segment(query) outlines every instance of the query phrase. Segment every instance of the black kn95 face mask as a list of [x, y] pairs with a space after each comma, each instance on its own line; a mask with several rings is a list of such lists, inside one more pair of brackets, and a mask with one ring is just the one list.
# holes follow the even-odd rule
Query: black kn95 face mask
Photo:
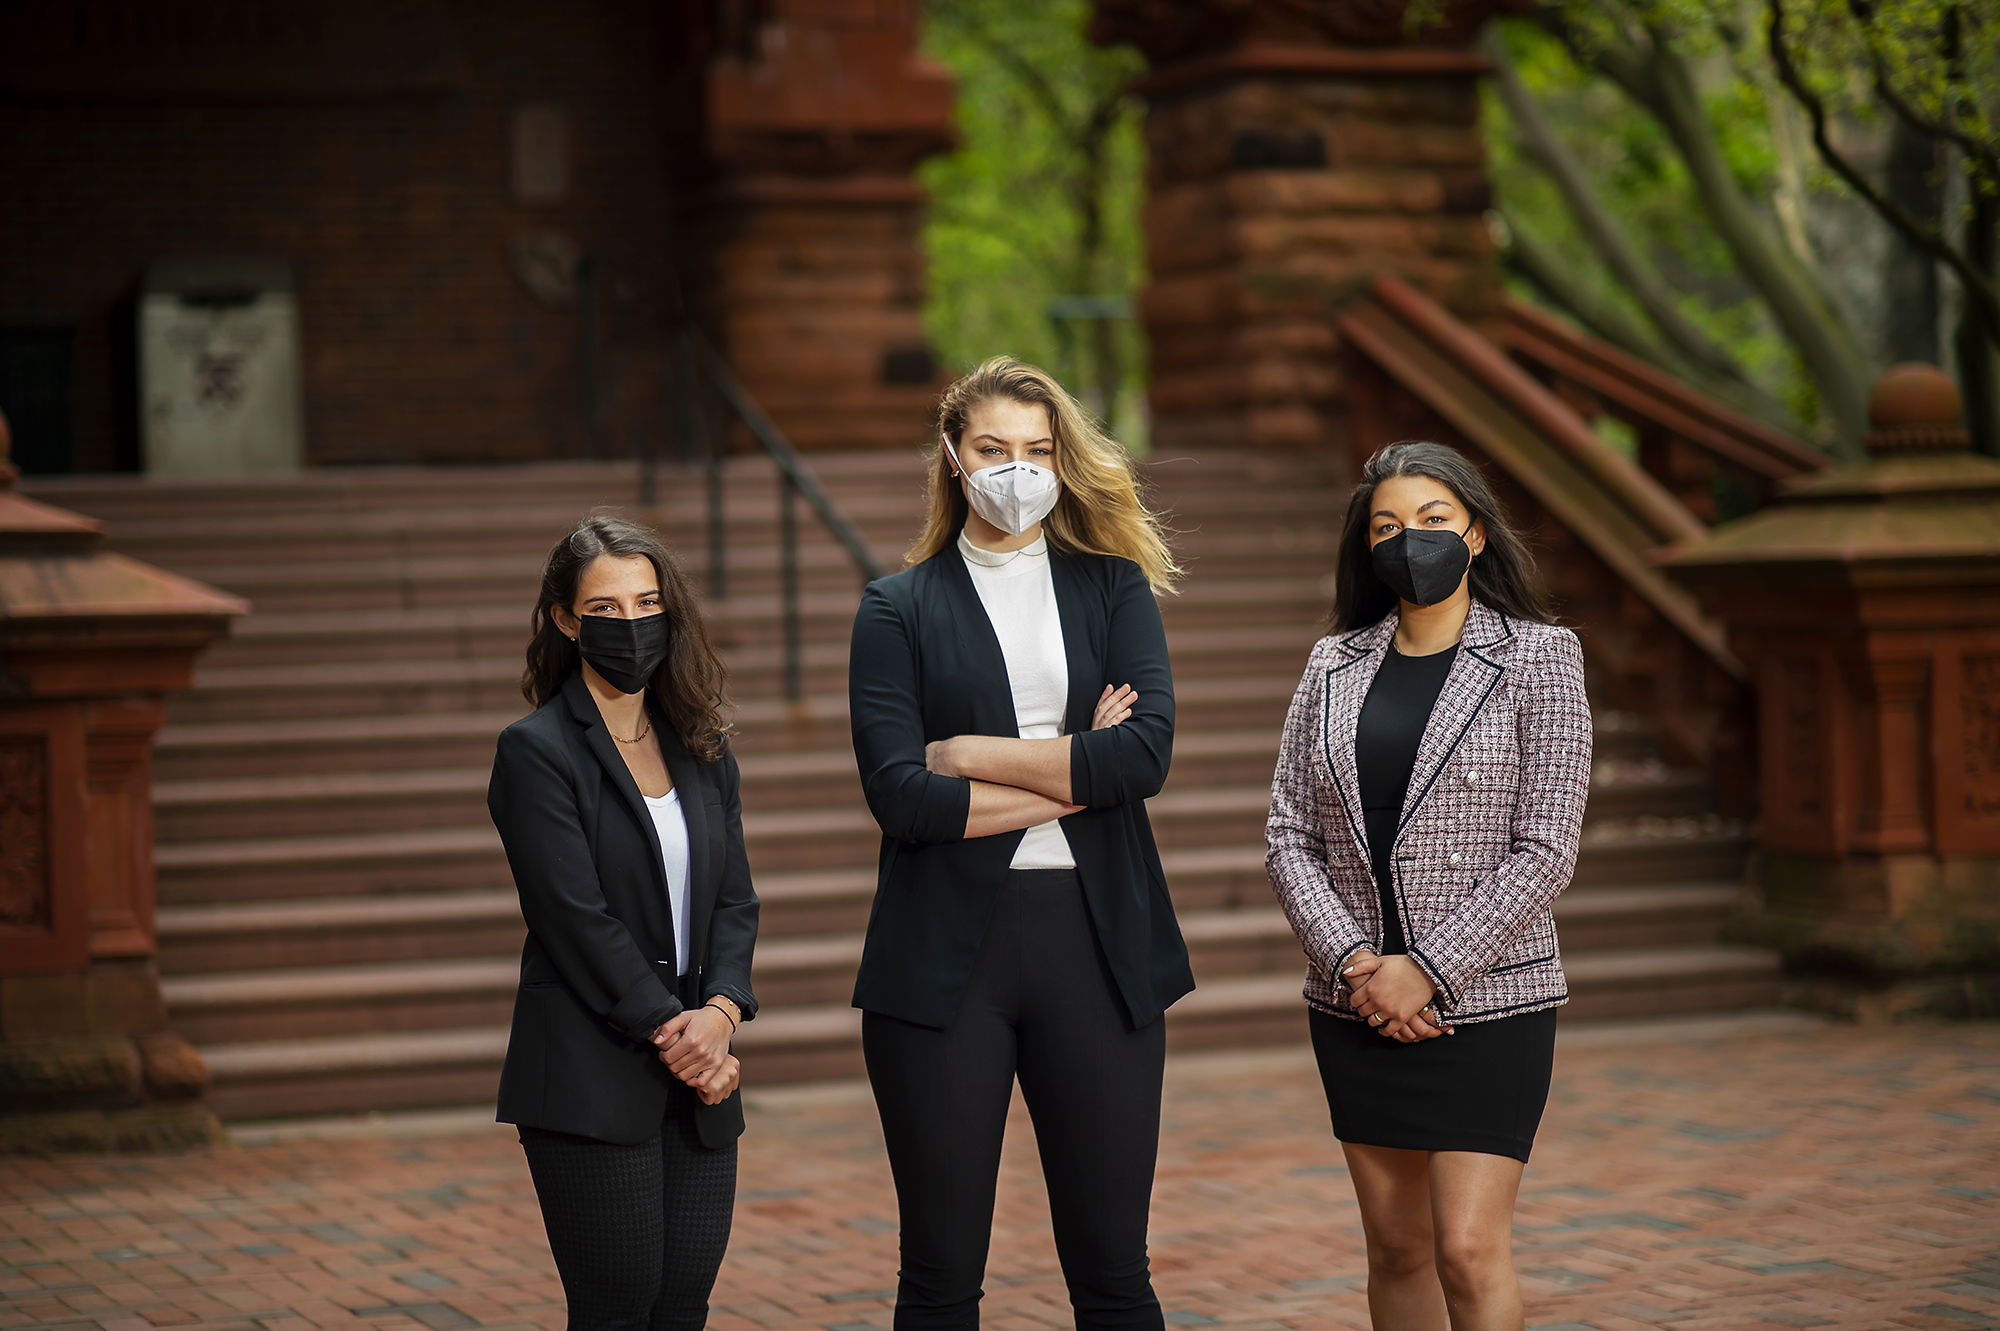
[[1374, 573], [1405, 602], [1417, 606], [1431, 606], [1451, 597], [1470, 567], [1471, 551], [1460, 533], [1447, 529], [1405, 529], [1373, 546], [1371, 556]]
[[634, 619], [587, 615], [581, 619], [578, 641], [581, 656], [612, 686], [627, 695], [642, 692], [666, 658], [669, 640], [667, 615], [661, 613]]

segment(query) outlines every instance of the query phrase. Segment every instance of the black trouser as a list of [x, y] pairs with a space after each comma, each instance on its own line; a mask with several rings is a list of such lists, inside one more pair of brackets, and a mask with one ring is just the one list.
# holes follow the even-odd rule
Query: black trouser
[[531, 1127], [519, 1131], [567, 1301], [569, 1331], [699, 1331], [707, 1322], [708, 1300], [727, 1246], [732, 1222], [738, 1152], [734, 1142], [716, 1151], [701, 1147], [693, 1120], [694, 1093], [677, 1084], [671, 1091], [660, 1135], [630, 1147]]
[[1150, 1283], [1145, 1234], [1158, 1144], [1164, 1052], [1164, 1020], [1132, 1032], [1095, 938], [1075, 872], [1068, 870], [1011, 870], [981, 945], [959, 1013], [950, 1029], [936, 1030], [873, 1013], [863, 1016], [864, 1055], [880, 1113], [900, 1206], [902, 1267], [895, 1315], [896, 1329], [975, 1327], [989, 1245], [1003, 1133], [1016, 1074], [1033, 1120], [1050, 1201], [1055, 1241], [1079, 1329], [1163, 1327], [1162, 1313]]

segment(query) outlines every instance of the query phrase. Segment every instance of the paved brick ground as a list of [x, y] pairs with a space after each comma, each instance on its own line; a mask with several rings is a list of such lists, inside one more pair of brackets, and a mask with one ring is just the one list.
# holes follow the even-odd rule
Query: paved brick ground
[[[1519, 1214], [1517, 1252], [1530, 1302], [1529, 1325], [1547, 1331], [1640, 1328], [2000, 1328], [2000, 1025], [1890, 1030], [1812, 1028], [1663, 1039], [1578, 1033], [1559, 1053], [1557, 1086]], [[498, 1129], [469, 1132], [282, 1141], [183, 1158], [77, 1158], [0, 1164], [0, 1328], [131, 1331], [184, 1325], [214, 1331], [305, 1331], [312, 1326], [403, 1331], [563, 1326], [562, 1305], [518, 1147]], [[1173, 1072], [1153, 1229], [1155, 1272], [1171, 1326], [1257, 1330], [1367, 1326], [1356, 1208], [1308, 1061], [1297, 1051], [1184, 1062]], [[895, 1213], [872, 1109], [855, 1093], [771, 1094], [752, 1112], [734, 1244], [716, 1296], [716, 1331], [887, 1328], [895, 1262]], [[995, 1331], [1069, 1325], [1024, 1115], [1009, 1144], [984, 1316]]]

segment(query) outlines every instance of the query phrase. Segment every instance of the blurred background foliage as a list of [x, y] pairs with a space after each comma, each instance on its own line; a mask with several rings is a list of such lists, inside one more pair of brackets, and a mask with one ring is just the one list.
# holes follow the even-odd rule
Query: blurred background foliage
[[[1846, 457], [1859, 454], [1868, 386], [1887, 363], [1914, 358], [1943, 364], [1959, 378], [1978, 446], [2000, 453], [2000, 321], [1990, 305], [2000, 206], [2000, 0], [1551, 0], [1532, 16], [1495, 22], [1482, 42], [1500, 68], [1486, 92], [1496, 216], [1514, 289], [1717, 397]], [[1144, 450], [1145, 351], [1134, 320], [1117, 317], [1144, 286], [1142, 105], [1123, 91], [1145, 67], [1137, 52], [1088, 43], [1089, 0], [926, 0], [926, 49], [958, 78], [960, 151], [927, 163], [930, 336], [954, 371], [1003, 352], [1050, 366], [1130, 444]], [[1959, 279], [1985, 284], [1986, 306]]]
[[1144, 451], [1145, 348], [1129, 309], [1145, 281], [1140, 216], [1144, 154], [1140, 133], [1143, 106], [1124, 91], [1145, 65], [1131, 48], [1099, 48], [1086, 41], [1089, 0], [927, 0], [924, 49], [951, 69], [958, 83], [959, 152], [927, 162], [919, 176], [932, 198], [924, 240], [930, 267], [926, 319], [933, 343], [953, 373], [1003, 353], [1048, 367], [1129, 446]]
[[[1664, 281], [1676, 308], [1741, 366], [1747, 378], [1801, 426], [1818, 421], [1820, 407], [1812, 379], [1732, 254], [1706, 219], [1685, 162], [1662, 126], [1607, 78], [1578, 64], [1565, 44], [1530, 20], [1498, 23], [1500, 39], [1527, 89], [1586, 172], [1601, 202]], [[1490, 162], [1497, 206], [1514, 236], [1558, 254], [1582, 296], [1618, 310], [1635, 328], [1644, 329], [1649, 317], [1634, 295], [1597, 254], [1549, 173], [1525, 152], [1496, 84], [1485, 88]], [[1783, 169], [1799, 170], [1797, 162], [1779, 163], [1783, 147], [1773, 123], [1768, 95], [1720, 62], [1709, 65], [1705, 101], [1727, 164], [1741, 187], [1753, 196], [1772, 198]], [[1577, 318], [1576, 298], [1539, 287], [1517, 258], [1509, 282], [1517, 294]], [[1821, 191], [1830, 184], [1823, 171], [1810, 171], [1811, 186]]]

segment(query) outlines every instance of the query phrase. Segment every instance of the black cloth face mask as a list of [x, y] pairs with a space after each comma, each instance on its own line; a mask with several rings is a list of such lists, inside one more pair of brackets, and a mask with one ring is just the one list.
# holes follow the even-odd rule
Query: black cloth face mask
[[1421, 607], [1433, 605], [1451, 597], [1469, 569], [1472, 554], [1462, 535], [1449, 529], [1404, 529], [1372, 547], [1371, 560], [1376, 575], [1405, 602]]
[[667, 657], [669, 638], [667, 616], [662, 613], [634, 619], [594, 616], [581, 617], [578, 641], [581, 656], [613, 687], [627, 695], [641, 692]]

